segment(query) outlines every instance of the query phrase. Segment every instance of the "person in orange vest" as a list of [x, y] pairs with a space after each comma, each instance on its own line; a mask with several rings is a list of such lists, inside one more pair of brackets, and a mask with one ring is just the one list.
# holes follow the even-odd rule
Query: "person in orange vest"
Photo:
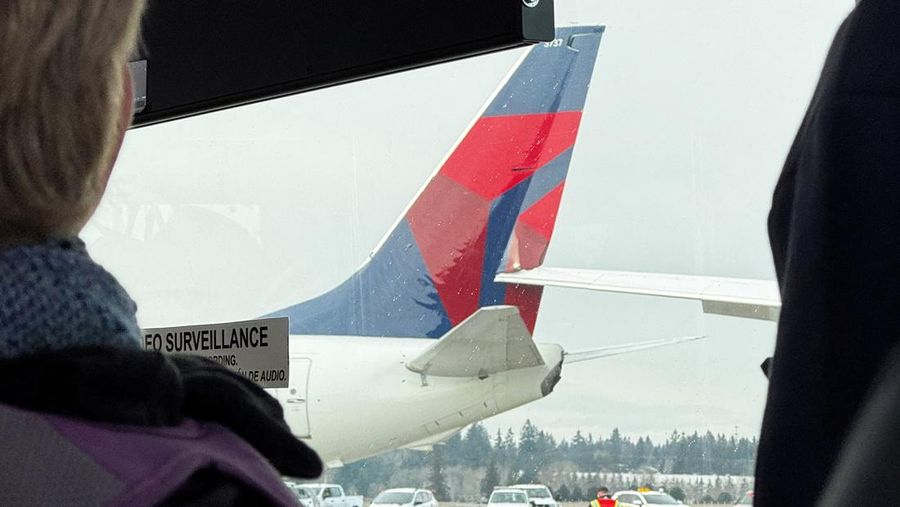
[[609, 491], [607, 487], [600, 487], [597, 491], [597, 498], [590, 503], [590, 507], [617, 507], [617, 500], [613, 500]]

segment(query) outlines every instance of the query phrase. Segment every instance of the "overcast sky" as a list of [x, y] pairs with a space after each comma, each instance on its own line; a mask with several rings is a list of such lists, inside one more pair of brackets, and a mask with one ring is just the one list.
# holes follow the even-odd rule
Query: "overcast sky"
[[[129, 132], [104, 203], [84, 234], [93, 255], [121, 279], [140, 305], [139, 322], [146, 327], [245, 319], [315, 296], [349, 277], [388, 229], [520, 53], [513, 50]], [[547, 265], [774, 279], [765, 226], [772, 190], [788, 148], [804, 112], [835, 29], [852, 6], [852, 0], [618, 0], [556, 0], [558, 23], [607, 24]], [[556, 342], [571, 350], [657, 338], [707, 333], [707, 341], [567, 367], [553, 396], [489, 420], [488, 427], [520, 426], [528, 418], [560, 435], [571, 435], [577, 427], [601, 435], [618, 426], [625, 434], [661, 437], [676, 429], [757, 435], [767, 387], [758, 365], [774, 349], [774, 324], [702, 314], [698, 303], [548, 288], [535, 331], [537, 341]]]

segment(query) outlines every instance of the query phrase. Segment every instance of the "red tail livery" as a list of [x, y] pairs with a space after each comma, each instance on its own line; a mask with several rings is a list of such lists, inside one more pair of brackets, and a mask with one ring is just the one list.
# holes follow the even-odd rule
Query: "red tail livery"
[[552, 235], [603, 30], [602, 26], [558, 28], [556, 40], [534, 46], [519, 61], [462, 138], [364, 266], [338, 287], [320, 296], [271, 314], [291, 317], [291, 334], [410, 337], [439, 337], [481, 307], [502, 304], [516, 305], [529, 329], [533, 330], [541, 297], [541, 287], [495, 283], [496, 273], [541, 265]]

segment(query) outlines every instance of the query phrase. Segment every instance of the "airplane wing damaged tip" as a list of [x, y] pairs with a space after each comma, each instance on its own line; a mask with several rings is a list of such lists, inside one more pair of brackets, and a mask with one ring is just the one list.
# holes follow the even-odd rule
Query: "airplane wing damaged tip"
[[407, 364], [408, 369], [417, 373], [449, 377], [482, 377], [499, 372], [544, 365], [544, 361], [520, 315], [518, 308], [514, 306], [492, 306], [481, 308], [460, 324], [453, 328], [416, 358]]
[[500, 273], [494, 278], [497, 282], [517, 284], [594, 290], [604, 292], [634, 294], [701, 301], [703, 313], [772, 321], [778, 321], [781, 305], [778, 287], [774, 281], [709, 276], [562, 268], [540, 266], [532, 269]]
[[604, 358], [618, 355], [632, 353], [666, 346], [675, 345], [708, 338], [704, 335], [691, 336], [663, 339], [609, 346], [592, 349], [564, 352], [563, 361], [566, 364], [574, 363]]

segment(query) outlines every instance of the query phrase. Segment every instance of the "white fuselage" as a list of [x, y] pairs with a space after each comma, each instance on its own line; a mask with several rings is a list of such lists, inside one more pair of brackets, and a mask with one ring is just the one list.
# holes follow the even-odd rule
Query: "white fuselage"
[[318, 336], [290, 336], [290, 388], [270, 390], [285, 408], [286, 418], [293, 431], [315, 449], [327, 465], [336, 466], [398, 448], [428, 447], [467, 425], [543, 397], [550, 392], [558, 379], [563, 352], [557, 344], [537, 344], [545, 365], [492, 374], [483, 379], [475, 377], [457, 378], [422, 375], [408, 370], [405, 365], [434, 343], [431, 339]]

